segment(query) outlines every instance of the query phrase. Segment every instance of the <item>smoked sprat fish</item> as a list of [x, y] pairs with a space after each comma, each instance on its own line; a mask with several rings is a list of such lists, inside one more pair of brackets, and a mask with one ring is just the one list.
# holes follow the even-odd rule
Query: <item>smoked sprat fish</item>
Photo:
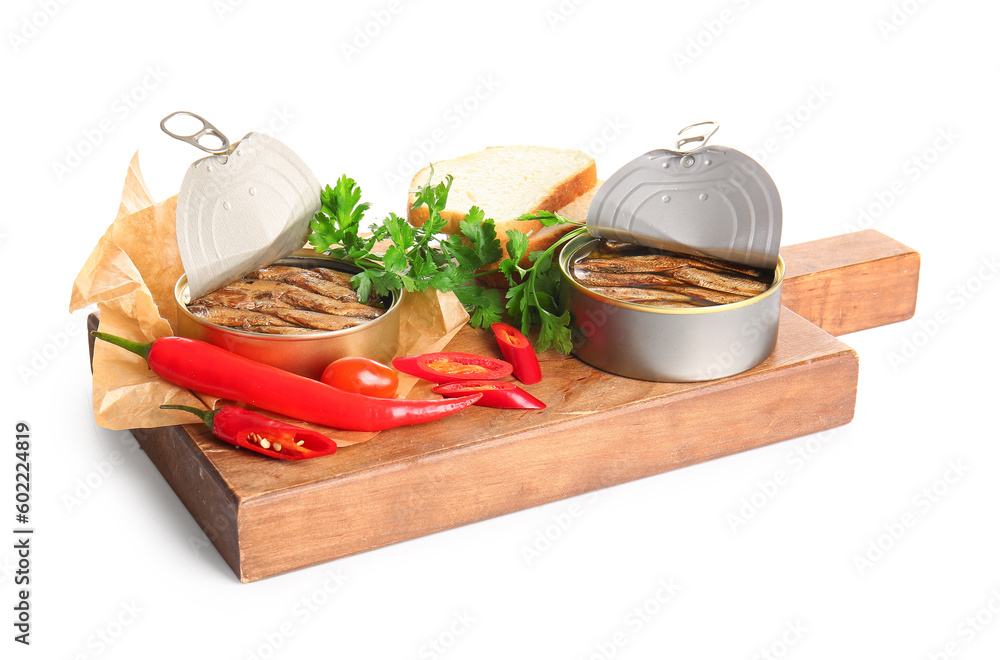
[[575, 279], [597, 293], [622, 301], [659, 307], [695, 307], [735, 303], [763, 293], [770, 285], [770, 278], [758, 269], [710, 258], [658, 251], [614, 241], [602, 241], [598, 248], [572, 265]]
[[[308, 291], [338, 300], [349, 302], [358, 302], [357, 294], [350, 286], [350, 275], [329, 269], [318, 268], [310, 270], [286, 266], [269, 266], [249, 273], [245, 278], [282, 282], [297, 286]], [[318, 271], [334, 273], [342, 277], [325, 276]]]
[[307, 269], [288, 266], [270, 266], [253, 271], [243, 278], [219, 288], [189, 303], [188, 310], [193, 314], [209, 322], [233, 328], [268, 334], [303, 334], [344, 329], [357, 326], [381, 316], [386, 311], [379, 300], [373, 300], [368, 304], [359, 303], [355, 292], [350, 287], [350, 275], [326, 268]]

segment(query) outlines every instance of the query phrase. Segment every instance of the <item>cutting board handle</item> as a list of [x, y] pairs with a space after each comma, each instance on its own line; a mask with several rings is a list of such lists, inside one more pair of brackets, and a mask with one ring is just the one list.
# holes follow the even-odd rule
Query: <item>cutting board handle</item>
[[781, 251], [786, 267], [781, 304], [835, 336], [906, 320], [915, 315], [920, 263], [920, 253], [877, 231], [869, 229], [785, 247]]

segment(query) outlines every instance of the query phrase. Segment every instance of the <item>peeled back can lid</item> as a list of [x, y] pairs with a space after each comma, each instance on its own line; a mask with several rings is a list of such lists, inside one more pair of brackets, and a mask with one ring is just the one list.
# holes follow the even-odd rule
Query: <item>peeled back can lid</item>
[[598, 189], [588, 211], [587, 226], [591, 235], [670, 251], [698, 254], [769, 270], [777, 266], [782, 220], [780, 197], [773, 181], [761, 165], [747, 155], [732, 148], [703, 145], [691, 151], [660, 149], [648, 152], [628, 163], [616, 172]]
[[[321, 206], [320, 185], [307, 165], [287, 146], [269, 135], [251, 132], [234, 144], [213, 125], [194, 113], [178, 111], [164, 118], [160, 127], [167, 134], [213, 155], [195, 162], [188, 168], [179, 192], [176, 213], [176, 232], [179, 250], [192, 299], [229, 283], [247, 273], [278, 260], [303, 247], [308, 237], [310, 221]], [[199, 130], [176, 134], [167, 125], [175, 116], [194, 121]], [[211, 147], [201, 141], [211, 138]]]

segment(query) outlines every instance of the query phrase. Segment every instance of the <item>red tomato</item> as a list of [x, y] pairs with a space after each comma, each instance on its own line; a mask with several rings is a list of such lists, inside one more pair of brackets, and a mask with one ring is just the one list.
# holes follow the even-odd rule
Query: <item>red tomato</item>
[[352, 356], [339, 359], [331, 363], [324, 371], [320, 379], [323, 383], [340, 390], [382, 398], [391, 398], [395, 395], [398, 384], [398, 376], [393, 369], [372, 359], [359, 356]]

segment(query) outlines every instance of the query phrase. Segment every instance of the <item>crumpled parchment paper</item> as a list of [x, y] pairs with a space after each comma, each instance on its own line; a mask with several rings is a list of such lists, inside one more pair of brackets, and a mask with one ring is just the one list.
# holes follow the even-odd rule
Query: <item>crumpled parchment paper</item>
[[[73, 283], [70, 312], [96, 303], [100, 314], [100, 331], [145, 343], [176, 332], [177, 314], [173, 292], [176, 282], [183, 273], [175, 232], [176, 195], [156, 204], [142, 178], [137, 152], [130, 162], [117, 217], [100, 240]], [[180, 388], [156, 376], [141, 357], [103, 341], [96, 341], [93, 360], [93, 404], [95, 420], [101, 426], [114, 430], [157, 427], [198, 422], [189, 412], [159, 409], [163, 403], [214, 409], [220, 402], [217, 398]], [[442, 350], [469, 318], [456, 296], [431, 289], [405, 297], [400, 312], [400, 345], [396, 355], [417, 354]], [[371, 439], [376, 433], [353, 432], [331, 429], [266, 412], [267, 416], [321, 431], [344, 446]], [[401, 375], [397, 397], [407, 396], [417, 379]]]

